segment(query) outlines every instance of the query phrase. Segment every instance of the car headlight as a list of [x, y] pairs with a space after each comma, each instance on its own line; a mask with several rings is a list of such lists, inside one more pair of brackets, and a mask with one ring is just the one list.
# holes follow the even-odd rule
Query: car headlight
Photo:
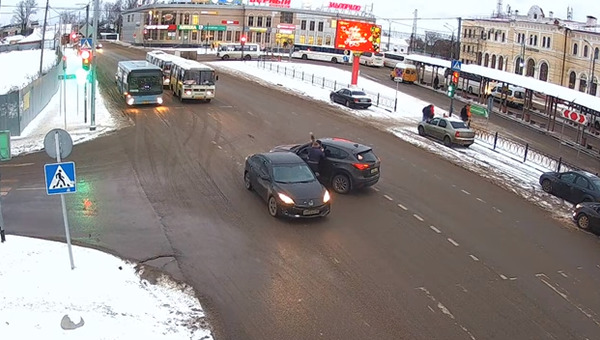
[[185, 94], [189, 96], [190, 94], [191, 96], [192, 92], [191, 90], [187, 90], [186, 89]]
[[207, 96], [211, 96], [213, 93], [211, 91], [207, 91], [206, 94]]
[[330, 195], [328, 191], [329, 190], [326, 190], [323, 197], [323, 202], [326, 203], [330, 201]]
[[294, 201], [288, 196], [282, 193], [278, 193], [278, 195], [281, 201], [286, 204], [294, 204]]
[[163, 104], [163, 98], [162, 97], [158, 97], [157, 99], [157, 103], [159, 104]]
[[581, 208], [583, 206], [580, 204], [578, 204], [574, 207], [577, 209]]
[[127, 104], [129, 105], [133, 105], [134, 101], [134, 98], [133, 97], [129, 97], [127, 100]]

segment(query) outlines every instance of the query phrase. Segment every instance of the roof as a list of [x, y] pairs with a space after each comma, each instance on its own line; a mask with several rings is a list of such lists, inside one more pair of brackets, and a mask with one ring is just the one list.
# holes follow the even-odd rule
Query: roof
[[362, 144], [343, 138], [334, 137], [332, 138], [324, 138], [318, 139], [324, 144], [335, 146], [349, 150], [356, 150], [357, 152], [361, 152], [366, 151], [371, 149], [371, 148]]
[[280, 152], [274, 152], [262, 153], [260, 154], [269, 160], [272, 164], [288, 164], [305, 163], [299, 156], [292, 152], [282, 151]]
[[[596, 97], [569, 88], [530, 77], [472, 64], [463, 64], [460, 71], [482, 76], [489, 79], [500, 81], [515, 85], [561, 99], [568, 102], [573, 102], [578, 105], [591, 109], [595, 111], [600, 111], [600, 97]], [[448, 60], [419, 55], [411, 54], [404, 57], [411, 60], [427, 64], [450, 68], [452, 63]]]
[[150, 63], [144, 60], [129, 60], [125, 61], [122, 61], [118, 62], [119, 67], [121, 67], [130, 71], [132, 70], [145, 68], [146, 69], [162, 71], [162, 69], [157, 66]]
[[177, 65], [182, 68], [187, 70], [192, 69], [200, 69], [213, 70], [213, 68], [207, 65], [194, 60], [186, 59], [181, 57], [175, 56], [168, 58], [174, 63], [172, 64]]

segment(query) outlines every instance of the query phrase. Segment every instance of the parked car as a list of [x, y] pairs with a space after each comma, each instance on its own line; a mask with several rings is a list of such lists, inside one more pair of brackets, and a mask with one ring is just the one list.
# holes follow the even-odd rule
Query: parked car
[[356, 108], [365, 109], [371, 106], [373, 101], [368, 97], [364, 91], [358, 89], [348, 88], [343, 88], [336, 91], [332, 91], [330, 95], [330, 99], [335, 103], [345, 104], [344, 105], [350, 108]]
[[436, 117], [429, 120], [420, 122], [418, 125], [418, 133], [422, 136], [429, 136], [443, 141], [444, 145], [450, 147], [453, 145], [460, 145], [468, 147], [474, 143], [475, 133], [471, 128], [467, 127], [463, 121], [456, 118], [444, 117]]
[[600, 231], [600, 203], [590, 202], [586, 202], [577, 204], [573, 212], [573, 218], [576, 222], [578, 227], [582, 229], [591, 231], [599, 235]]
[[263, 153], [251, 155], [246, 158], [243, 177], [245, 188], [254, 191], [267, 202], [269, 214], [274, 217], [282, 216], [299, 218], [304, 217], [324, 217], [330, 213], [331, 197], [326, 188], [319, 182], [310, 168], [298, 155], [290, 152], [279, 152], [277, 153]]
[[572, 203], [577, 204], [583, 202], [600, 202], [600, 177], [585, 171], [569, 171], [567, 172], [549, 172], [543, 173], [540, 177], [539, 182], [545, 192], [566, 200]]
[[[355, 189], [371, 186], [377, 183], [380, 177], [380, 160], [374, 153], [371, 147], [354, 142], [346, 139], [338, 138], [324, 138], [319, 140], [322, 144], [325, 155], [325, 160], [321, 161], [318, 178], [321, 183], [332, 188], [336, 193], [345, 194]], [[284, 151], [290, 151], [296, 154], [305, 161], [308, 161], [308, 153], [311, 143], [291, 145], [284, 145], [275, 147], [271, 152]]]

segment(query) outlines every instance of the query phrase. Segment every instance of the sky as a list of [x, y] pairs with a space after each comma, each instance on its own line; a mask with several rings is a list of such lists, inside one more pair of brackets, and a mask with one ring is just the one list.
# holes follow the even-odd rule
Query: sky
[[[177, 285], [165, 277], [156, 285], [151, 285], [136, 273], [134, 264], [96, 250], [80, 247], [73, 247], [75, 269], [71, 271], [66, 244], [8, 235], [7, 242], [0, 244], [2, 291], [3, 300], [0, 306], [0, 332], [3, 338], [84, 339], [98, 338], [115, 339], [151, 338], [156, 339], [212, 339], [211, 331], [201, 328], [188, 329], [189, 320], [204, 321], [203, 309], [188, 286]], [[504, 150], [501, 140], [495, 152], [487, 141], [479, 139], [469, 148], [448, 148], [428, 138], [419, 136], [416, 128], [421, 116], [421, 109], [428, 103], [364, 77], [359, 77], [358, 85], [371, 93], [380, 93], [382, 97], [397, 98], [402, 104], [396, 113], [375, 106], [365, 110], [354, 110], [330, 102], [330, 90], [319, 85], [311, 86], [309, 79], [323, 77], [340, 84], [347, 84], [352, 76], [349, 71], [328, 66], [294, 63], [285, 60], [271, 64], [280, 66], [280, 72], [265, 66], [272, 63], [232, 61], [208, 62], [220, 72], [227, 72], [267, 86], [309, 97], [363, 120], [367, 124], [378, 123], [400, 139], [439, 156], [485, 178], [547, 210], [554, 217], [569, 221], [572, 205], [543, 192], [538, 182], [539, 176], [546, 171], [551, 171], [552, 161], [530, 150], [530, 159], [525, 163], [518, 157]], [[43, 136], [52, 128], [65, 128], [71, 135], [75, 144], [86, 142], [130, 123], [119, 111], [108, 112], [101, 91], [97, 96], [97, 130], [91, 133], [83, 115], [83, 95], [78, 96], [80, 100], [69, 100], [64, 107], [59, 90], [48, 105], [27, 127], [19, 137], [11, 137], [12, 155], [35, 152], [43, 148]], [[31, 65], [31, 70], [23, 72], [17, 68], [3, 68], [3, 88], [23, 87], [23, 78], [37, 71], [39, 51], [32, 51], [28, 54], [18, 53], [22, 65]], [[72, 50], [67, 50], [67, 73], [76, 73], [82, 63]], [[66, 87], [69, 99], [81, 89], [76, 80], [67, 80]], [[74, 330], [65, 331], [60, 328], [61, 323], [80, 325], [84, 325]], [[0, 64], [4, 64], [3, 59], [16, 52], [0, 53]], [[442, 116], [448, 113], [436, 107], [436, 116]], [[296, 70], [297, 78], [291, 78], [291, 70]], [[40, 276], [44, 277], [44, 285], [38, 284]], [[299, 78], [302, 73], [306, 82]]]
[[[411, 32], [413, 13], [417, 8], [419, 18], [449, 18], [489, 16], [496, 8], [497, 0], [465, 0], [450, 2], [443, 0], [406, 0], [402, 1], [394, 0], [337, 0], [337, 2], [366, 6], [374, 5], [374, 12], [377, 17], [386, 18], [405, 19], [409, 20], [396, 20], [392, 30]], [[566, 19], [568, 5], [573, 8], [574, 19], [578, 21], [585, 21], [587, 15], [600, 16], [600, 2], [579, 0], [539, 0], [535, 1], [529, 0], [513, 0], [509, 1], [503, 0], [503, 11], [509, 4], [513, 10], [517, 10], [521, 13], [526, 13], [532, 5], [540, 5], [547, 16], [549, 11], [553, 11], [555, 17]], [[448, 31], [443, 24], [447, 24], [456, 28], [458, 20], [451, 19], [447, 20], [420, 20], [418, 24], [419, 30], [423, 29], [438, 30], [442, 33]], [[0, 24], [9, 24], [14, 6], [19, 0], [2, 0], [0, 11]], [[85, 0], [78, 1], [68, 0], [50, 0], [50, 7], [72, 7], [74, 3], [86, 3]], [[43, 20], [43, 8], [45, 1], [37, 0], [40, 7], [37, 15], [38, 19]], [[305, 0], [292, 0], [292, 7], [300, 7]], [[315, 6], [329, 2], [318, 0], [308, 0]], [[56, 12], [50, 11], [49, 17], [56, 17]]]

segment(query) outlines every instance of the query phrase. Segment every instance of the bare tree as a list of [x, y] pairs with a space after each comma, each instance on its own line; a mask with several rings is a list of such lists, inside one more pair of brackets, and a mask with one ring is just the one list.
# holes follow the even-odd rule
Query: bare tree
[[68, 11], [64, 11], [60, 13], [60, 18], [63, 24], [70, 24], [77, 23], [78, 19], [78, 16], [73, 12]]
[[37, 12], [37, 4], [35, 0], [21, 0], [17, 5], [13, 15], [12, 22], [15, 24], [20, 25], [21, 30], [21, 34], [25, 33], [28, 27], [31, 15], [36, 14]]
[[433, 48], [431, 48], [435, 46], [437, 41], [441, 39], [441, 35], [439, 33], [431, 31], [425, 31], [425, 39], [424, 43], [427, 50], [431, 51], [431, 55], [433, 56], [435, 52]]
[[125, 0], [122, 7], [123, 10], [133, 9], [133, 8], [137, 7], [138, 0]]

